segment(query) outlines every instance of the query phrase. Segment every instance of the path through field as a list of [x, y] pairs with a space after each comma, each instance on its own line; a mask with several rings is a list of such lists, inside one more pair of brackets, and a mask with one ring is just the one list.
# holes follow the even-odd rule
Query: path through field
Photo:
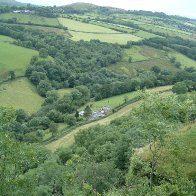
[[[74, 142], [74, 138], [76, 134], [80, 131], [96, 125], [106, 125], [110, 123], [111, 121], [123, 116], [127, 116], [129, 114], [131, 110], [138, 106], [142, 101], [142, 100], [135, 102], [128, 105], [119, 110], [115, 113], [105, 118], [101, 119], [97, 121], [91, 122], [87, 124], [81, 126], [74, 129], [69, 133], [62, 137], [46, 145], [47, 148], [53, 152], [57, 150], [57, 149], [61, 147], [66, 148], [70, 147]], [[151, 89], [150, 89], [146, 91], [155, 92], [160, 92], [164, 93], [164, 95], [170, 94], [171, 93], [170, 89], [171, 91], [172, 86], [160, 86], [162, 87], [158, 87]]]
[[48, 144], [47, 147], [50, 150], [54, 152], [56, 150], [61, 147], [62, 147], [66, 148], [70, 146], [74, 143], [74, 136], [81, 130], [86, 129], [93, 126], [98, 125], [106, 125], [110, 123], [111, 121], [120, 117], [128, 115], [132, 109], [138, 106], [141, 102], [142, 101], [138, 101], [124, 107], [115, 113], [109, 116], [98, 121], [92, 122], [76, 128], [69, 133], [63, 137]]

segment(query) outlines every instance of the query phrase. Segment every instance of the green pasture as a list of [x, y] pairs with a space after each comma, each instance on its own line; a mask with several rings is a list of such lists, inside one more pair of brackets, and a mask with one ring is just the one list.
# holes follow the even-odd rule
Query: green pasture
[[[146, 46], [133, 46], [132, 48], [124, 50], [123, 55], [122, 61], [116, 64], [110, 65], [108, 68], [113, 71], [122, 74], [126, 74], [130, 76], [134, 76], [136, 72], [136, 70], [148, 70], [152, 68], [154, 66], [159, 66], [162, 70], [166, 69], [175, 72], [177, 69], [170, 61], [168, 57], [166, 56], [166, 52], [161, 50]], [[130, 63], [128, 62], [130, 57], [132, 58], [132, 62]]]
[[71, 32], [72, 36], [72, 40], [76, 41], [80, 41], [81, 39], [85, 41], [89, 41], [93, 39], [97, 39], [103, 42], [114, 43], [125, 44], [129, 41], [138, 41], [142, 38], [139, 38], [133, 35], [129, 34], [101, 34], [87, 33], [75, 32]]
[[12, 107], [16, 109], [23, 109], [28, 112], [31, 113], [38, 111], [42, 104], [44, 100], [43, 98], [39, 96], [37, 92], [35, 87], [25, 78], [21, 78], [15, 80], [4, 83], [0, 85], [0, 105], [3, 106], [8, 107]]
[[196, 61], [195, 61], [180, 53], [174, 51], [172, 52], [171, 52], [168, 54], [170, 58], [173, 57], [175, 57], [177, 62], [180, 62], [181, 63], [183, 67], [195, 67], [196, 69]]
[[85, 32], [98, 33], [119, 33], [115, 31], [110, 29], [95, 25], [74, 20], [65, 18], [59, 18], [59, 23], [66, 27], [68, 27], [68, 30], [73, 30]]
[[30, 25], [24, 25], [26, 28], [34, 30], [46, 32], [53, 33], [60, 35], [62, 35], [66, 37], [68, 37], [71, 35], [67, 32], [69, 31], [66, 31], [63, 29], [52, 27], [47, 27]]
[[0, 14], [0, 19], [4, 19], [6, 20], [16, 18], [16, 21], [19, 23], [29, 23], [34, 24], [45, 25], [58, 26], [59, 24], [58, 19], [56, 18], [48, 18], [40, 16], [28, 14], [18, 13], [2, 13], [4, 14]]
[[142, 39], [136, 36], [130, 34], [122, 33], [103, 27], [96, 25], [84, 23], [77, 21], [69, 19], [61, 18], [59, 18], [59, 22], [64, 26], [69, 28], [68, 29], [70, 32], [72, 36], [71, 40], [77, 41], [82, 40], [89, 41], [93, 39], [99, 39], [100, 41], [112, 43], [126, 44], [128, 40], [129, 41], [138, 41]]
[[64, 88], [66, 89], [62, 89], [56, 90], [56, 91], [59, 97], [63, 97], [66, 93], [67, 94], [71, 93], [72, 89], [70, 88]]
[[155, 34], [140, 30], [135, 32], [134, 31], [133, 35], [143, 38], [147, 39], [155, 37], [161, 37], [157, 35], [155, 35]]
[[[103, 99], [99, 101], [96, 101], [88, 103], [88, 105], [90, 105], [92, 110], [95, 111], [99, 110], [100, 109], [105, 106], [113, 108], [115, 108], [125, 103], [125, 101], [128, 101], [133, 99], [139, 96], [142, 93], [139, 91], [135, 91], [133, 92], [127, 93], [115, 96], [108, 98]], [[148, 91], [153, 92], [157, 92], [169, 90], [173, 87], [169, 86], [162, 86], [164, 87], [159, 87], [147, 90]], [[84, 107], [81, 108], [84, 109]]]
[[185, 39], [195, 40], [195, 38], [190, 34], [183, 31], [179, 31], [178, 29], [172, 29], [160, 26], [158, 26], [151, 24], [140, 24], [139, 26], [147, 30], [151, 30], [155, 32], [158, 32], [168, 34], [169, 36], [173, 36], [173, 37], [177, 36], [181, 37]]
[[29, 63], [32, 56], [37, 55], [38, 55], [38, 52], [34, 50], [29, 49], [17, 46], [11, 43], [15, 40], [9, 37], [0, 35], [0, 80], [2, 80], [7, 79], [9, 71], [15, 71], [16, 76], [23, 76]]

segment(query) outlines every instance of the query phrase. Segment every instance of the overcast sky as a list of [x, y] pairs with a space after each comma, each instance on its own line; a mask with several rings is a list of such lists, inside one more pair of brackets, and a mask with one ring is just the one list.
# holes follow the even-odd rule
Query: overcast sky
[[60, 5], [65, 5], [77, 2], [85, 2], [103, 6], [108, 6], [115, 7], [132, 10], [144, 10], [153, 11], [164, 12], [168, 14], [178, 15], [192, 17], [192, 18], [196, 18], [196, 0], [17, 0], [21, 2], [36, 4], [39, 5], [47, 5], [51, 6], [55, 5], [59, 6]]

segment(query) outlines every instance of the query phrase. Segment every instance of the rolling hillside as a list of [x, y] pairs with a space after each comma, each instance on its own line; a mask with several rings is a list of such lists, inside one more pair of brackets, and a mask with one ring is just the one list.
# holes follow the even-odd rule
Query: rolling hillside
[[36, 112], [40, 109], [42, 104], [44, 100], [41, 96], [39, 96], [37, 92], [35, 87], [25, 78], [21, 78], [13, 81], [9, 81], [0, 85], [0, 105], [3, 106], [8, 107], [12, 107], [16, 109], [25, 109], [23, 110], [29, 113], [33, 113]]
[[34, 50], [29, 49], [17, 46], [11, 43], [15, 40], [12, 38], [0, 35], [0, 81], [5, 80], [9, 77], [9, 71], [15, 71], [16, 77], [19, 76], [24, 76], [26, 69], [33, 55], [38, 55], [38, 52]]
[[26, 4], [24, 3], [18, 2], [20, 1], [10, 0], [0, 0], [0, 6], [26, 6]]
[[85, 41], [89, 41], [92, 39], [99, 39], [100, 41], [112, 43], [126, 44], [129, 41], [138, 41], [142, 39], [138, 37], [130, 34], [121, 33], [107, 28], [91, 24], [84, 23], [79, 21], [72, 20], [70, 19], [60, 18], [59, 21], [63, 26], [68, 27], [69, 32], [71, 33], [72, 37], [71, 39], [75, 41], [78, 41], [82, 39]]
[[16, 23], [20, 23], [33, 24], [41, 25], [46, 26], [46, 25], [53, 26], [58, 26], [59, 24], [58, 20], [55, 18], [50, 18], [34, 15], [30, 14], [16, 13], [3, 13], [5, 14], [0, 14], [0, 20], [7, 20], [15, 18], [16, 19]]

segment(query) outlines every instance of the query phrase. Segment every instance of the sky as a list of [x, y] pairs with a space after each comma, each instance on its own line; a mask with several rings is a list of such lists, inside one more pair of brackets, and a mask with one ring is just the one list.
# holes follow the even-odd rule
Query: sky
[[17, 1], [34, 4], [41, 5], [53, 6], [54, 5], [60, 6], [61, 5], [65, 5], [78, 2], [83, 2], [90, 3], [102, 6], [108, 6], [126, 9], [127, 10], [144, 10], [151, 11], [164, 12], [167, 14], [175, 15], [188, 16], [186, 17], [196, 18], [196, 0], [17, 0]]

